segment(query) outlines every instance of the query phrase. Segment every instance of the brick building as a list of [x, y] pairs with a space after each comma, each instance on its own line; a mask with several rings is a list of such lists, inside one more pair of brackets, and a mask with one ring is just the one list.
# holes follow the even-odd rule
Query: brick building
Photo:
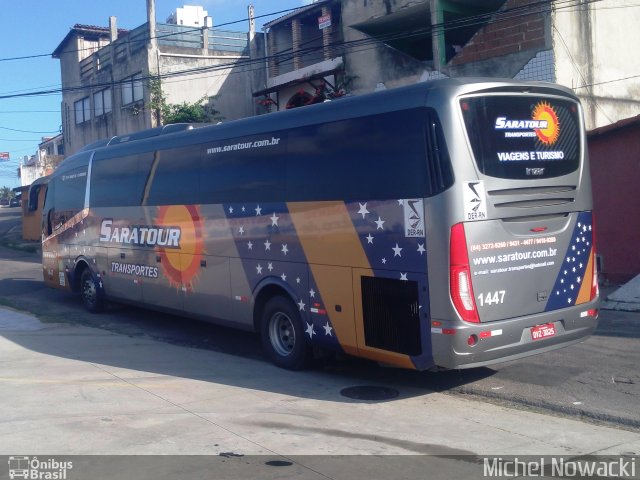
[[[460, 48], [458, 53], [454, 53], [449, 62], [450, 68], [455, 71], [456, 67], [470, 66], [474, 71], [480, 68], [482, 74], [488, 74], [496, 67], [506, 73], [512, 73], [501, 68], [502, 57], [507, 56], [522, 57], [517, 59], [513, 58], [509, 63], [517, 63], [528, 62], [532, 59], [529, 55], [548, 49], [548, 24], [549, 17], [546, 11], [539, 9], [531, 9], [525, 5], [530, 2], [519, 0], [508, 0], [502, 8], [502, 12], [496, 12], [494, 16], [495, 21], [489, 23], [470, 38], [468, 42]], [[465, 68], [460, 68], [462, 74]]]
[[399, 0], [392, 1], [320, 0], [265, 25], [269, 60], [266, 83], [253, 94], [265, 103], [273, 102], [278, 109], [322, 100], [343, 94], [361, 94], [381, 88], [390, 88], [440, 77], [485, 76], [556, 82], [574, 89], [583, 102], [588, 128], [595, 128], [637, 114], [640, 106], [637, 96], [637, 74], [640, 70], [640, 56], [630, 54], [620, 46], [640, 44], [640, 32], [629, 9], [633, 7], [632, 0], [603, 0], [599, 2], [518, 0]]

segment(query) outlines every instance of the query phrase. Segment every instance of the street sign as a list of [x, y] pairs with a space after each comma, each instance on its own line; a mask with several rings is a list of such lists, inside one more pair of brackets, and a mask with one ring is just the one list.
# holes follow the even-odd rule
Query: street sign
[[332, 25], [332, 21], [331, 14], [329, 14], [318, 17], [318, 21], [319, 29], [323, 29], [331, 26]]
[[10, 160], [10, 156], [9, 152], [0, 152], [0, 161], [8, 161]]

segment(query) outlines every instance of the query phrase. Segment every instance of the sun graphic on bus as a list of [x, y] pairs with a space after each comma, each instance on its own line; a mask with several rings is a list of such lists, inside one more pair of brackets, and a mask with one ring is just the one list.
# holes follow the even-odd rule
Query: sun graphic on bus
[[162, 268], [170, 283], [177, 288], [191, 289], [200, 269], [200, 264], [204, 253], [203, 224], [198, 206], [177, 205], [179, 206], [160, 206], [156, 221], [159, 226], [174, 227], [180, 227], [180, 235], [179, 248], [170, 248], [158, 247], [157, 250], [161, 257]]
[[547, 127], [543, 129], [534, 129], [541, 142], [547, 145], [552, 145], [557, 141], [560, 131], [560, 124], [556, 113], [553, 107], [548, 102], [539, 102], [535, 107], [533, 112], [532, 119], [535, 120], [547, 122]]

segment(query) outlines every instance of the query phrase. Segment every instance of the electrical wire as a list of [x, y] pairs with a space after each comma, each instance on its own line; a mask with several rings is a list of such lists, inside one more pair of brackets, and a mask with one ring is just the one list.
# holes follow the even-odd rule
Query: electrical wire
[[13, 114], [20, 113], [18, 114], [29, 113], [27, 114], [36, 113], [55, 113], [59, 114], [61, 110], [2, 110], [1, 109], [0, 114]]
[[41, 142], [41, 139], [12, 139], [0, 138], [0, 141], [13, 142]]
[[[146, 37], [136, 40], [130, 40], [126, 43], [145, 43], [152, 39], [161, 39], [177, 35], [181, 35], [203, 31], [203, 27], [196, 27], [192, 29], [183, 30], [163, 35], [159, 35]], [[21, 56], [0, 58], [0, 62], [41, 58], [46, 57], [51, 57], [53, 52], [50, 53], [36, 54]], [[252, 17], [255, 19], [276, 15], [300, 9], [302, 7], [296, 7], [279, 11]], [[228, 22], [209, 27], [210, 29], [214, 29], [230, 25], [244, 22], [250, 20], [247, 18]], [[103, 47], [97, 47], [93, 46], [84, 48], [69, 50], [65, 50], [65, 53], [72, 53], [88, 51], [96, 51]], [[126, 31], [127, 35], [136, 29]], [[104, 27], [98, 27], [101, 29]]]
[[[324, 45], [310, 45], [322, 39], [320, 35], [303, 43], [310, 46], [295, 51], [291, 48], [280, 51], [275, 54], [252, 59], [248, 58], [222, 64], [200, 67], [155, 75], [142, 76], [135, 81], [158, 79], [171, 83], [189, 81], [191, 80], [177, 77], [207, 74], [233, 68], [241, 70], [233, 73], [245, 73], [264, 69], [265, 62], [274, 61], [282, 64], [293, 60], [294, 56], [304, 56], [319, 52], [327, 48], [335, 52], [359, 52], [381, 47], [383, 43], [415, 38], [436, 32], [440, 33], [483, 24], [504, 22], [532, 14], [568, 10], [577, 6], [595, 3], [602, 0], [544, 0], [529, 4], [495, 12], [490, 12], [445, 22], [414, 30], [349, 41], [339, 41]], [[0, 95], [0, 99], [54, 95], [83, 90], [94, 90], [127, 84], [131, 84], [131, 79], [112, 82], [107, 82], [28, 92], [17, 92], [7, 95]], [[591, 85], [583, 85], [576, 88], [581, 88], [631, 79], [640, 77], [640, 75], [595, 83]], [[295, 8], [258, 16], [259, 18], [300, 9]], [[235, 23], [243, 22], [247, 19], [218, 25], [214, 28]], [[38, 141], [36, 140], [22, 140], [0, 139], [0, 141]], [[23, 131], [27, 133], [55, 133], [53, 132], [33, 132]], [[168, 35], [169, 36], [185, 32], [176, 32]], [[148, 37], [139, 41], [148, 42]], [[158, 36], [155, 38], [162, 38], [166, 36]]]
[[583, 85], [581, 86], [575, 87], [575, 89], [588, 88], [601, 85], [619, 82], [619, 81], [623, 81], [640, 78], [640, 73], [639, 75], [635, 75], [616, 79], [588, 84]]
[[23, 130], [0, 126], [0, 129], [5, 130], [24, 133], [37, 133], [41, 134], [60, 133], [57, 131], [39, 131]]
[[[451, 21], [442, 22], [428, 27], [405, 32], [393, 33], [372, 38], [373, 37], [350, 41], [342, 41], [331, 43], [326, 47], [322, 45], [294, 51], [290, 48], [272, 55], [250, 59], [171, 72], [166, 72], [159, 75], [145, 75], [136, 80], [162, 79], [208, 72], [251, 64], [256, 64], [264, 66], [264, 62], [275, 61], [281, 63], [292, 60], [294, 56], [302, 56], [317, 52], [326, 48], [335, 49], [346, 49], [364, 45], [378, 45], [382, 42], [388, 42], [422, 36], [435, 31], [439, 33], [461, 28], [480, 25], [491, 22], [495, 23], [509, 21], [519, 17], [541, 12], [536, 9], [546, 6], [546, 10], [574, 7], [577, 3], [581, 4], [598, 2], [603, 0], [588, 0], [584, 2], [580, 0], [544, 0], [506, 10], [481, 14]], [[97, 90], [114, 86], [130, 84], [132, 80], [124, 79], [125, 80], [103, 82], [86, 85], [71, 86], [35, 91], [15, 93], [0, 95], [1, 99], [54, 95], [82, 90]], [[320, 37], [308, 41], [310, 42], [317, 41]]]
[[574, 69], [578, 74], [582, 80], [584, 87], [588, 88], [594, 105], [604, 116], [610, 123], [614, 123], [613, 121], [607, 114], [598, 102], [593, 94], [591, 87], [587, 87], [587, 82], [581, 70], [574, 59], [572, 53], [562, 35], [558, 29], [554, 25], [553, 27], [565, 48], [567, 54]]

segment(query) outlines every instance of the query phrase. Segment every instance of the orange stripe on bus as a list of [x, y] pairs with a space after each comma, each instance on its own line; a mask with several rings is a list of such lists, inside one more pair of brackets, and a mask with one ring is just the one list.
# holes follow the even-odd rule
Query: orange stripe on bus
[[[373, 271], [345, 204], [341, 202], [297, 202], [287, 204], [291, 219], [294, 225], [311, 271], [340, 344], [346, 353], [359, 355], [376, 361], [415, 368], [408, 356], [368, 347], [364, 344], [364, 332], [360, 285], [360, 275], [373, 276]], [[335, 304], [341, 304], [341, 312], [336, 311]], [[354, 274], [355, 267], [360, 270]], [[327, 299], [331, 299], [331, 304], [327, 303]]]
[[[351, 270], [347, 265], [357, 265], [369, 269], [369, 262], [360, 242], [344, 202], [297, 202], [287, 204], [291, 220], [294, 225], [301, 245], [321, 296], [324, 300], [331, 299], [331, 304], [324, 304], [341, 346], [348, 353], [357, 354], [357, 342], [353, 306], [353, 284]], [[342, 311], [337, 313], [335, 305], [342, 306]]]
[[77, 213], [72, 218], [68, 220], [58, 229], [49, 236], [42, 241], [47, 242], [63, 233], [68, 230], [73, 228], [87, 218], [89, 213], [89, 209], [85, 208]]
[[582, 282], [577, 299], [575, 304], [581, 304], [590, 301], [591, 295], [591, 291], [593, 275], [593, 247], [589, 255], [589, 259]]
[[370, 268], [369, 262], [347, 209], [343, 202], [297, 202], [287, 204], [293, 222], [305, 252], [308, 263], [313, 264], [348, 266], [364, 268]]

